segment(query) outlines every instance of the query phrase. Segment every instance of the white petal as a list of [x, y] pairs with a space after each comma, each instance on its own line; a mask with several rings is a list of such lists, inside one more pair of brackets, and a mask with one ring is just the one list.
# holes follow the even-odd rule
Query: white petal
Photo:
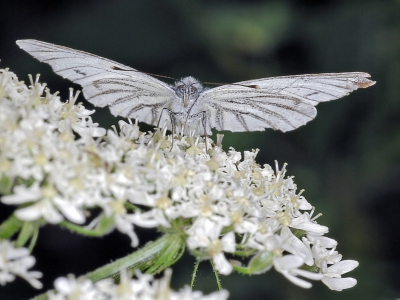
[[308, 240], [310, 240], [314, 245], [318, 240], [320, 244], [320, 245], [324, 247], [325, 248], [333, 248], [337, 246], [337, 241], [331, 238], [326, 237], [321, 235], [322, 234], [317, 234], [312, 232], [308, 232], [307, 235]]
[[70, 282], [71, 281], [64, 277], [60, 277], [56, 279], [54, 283], [55, 289], [63, 294], [68, 294], [72, 291]]
[[[341, 275], [351, 271], [357, 267], [358, 267], [359, 263], [357, 261], [351, 260], [343, 260], [329, 267], [328, 266], [327, 273], [332, 273]], [[329, 276], [328, 274], [325, 275]]]
[[24, 269], [28, 269], [35, 265], [36, 259], [32, 256], [27, 256], [22, 258], [21, 258], [17, 261], [16, 261], [13, 263], [20, 265], [17, 267], [21, 268], [23, 266]]
[[196, 230], [193, 235], [190, 235], [187, 239], [187, 241], [186, 241], [189, 248], [189, 249], [204, 248], [208, 247], [208, 246], [210, 243], [210, 241], [202, 231], [200, 231]]
[[141, 213], [137, 212], [133, 214], [126, 215], [125, 219], [134, 224], [145, 228], [153, 228], [158, 226], [161, 225], [165, 227], [170, 227], [170, 223], [166, 220], [162, 213], [159, 209], [154, 209], [149, 211]]
[[282, 273], [288, 280], [297, 285], [303, 288], [311, 288], [312, 286], [312, 284], [304, 280], [290, 274], [286, 273]]
[[[8, 260], [12, 260], [23, 257], [27, 255], [29, 255], [29, 250], [26, 248], [13, 248], [13, 247], [10, 243], [9, 246], [7, 248], [6, 257]], [[8, 240], [6, 240], [2, 243], [8, 242]]]
[[213, 260], [216, 270], [218, 270], [219, 273], [224, 275], [228, 275], [232, 272], [233, 268], [232, 266], [225, 257], [223, 253], [219, 253], [219, 254], [214, 255]]
[[26, 275], [22, 276], [21, 274], [21, 277], [28, 281], [33, 287], [37, 289], [41, 289], [43, 286], [43, 284], [38, 280], [35, 278], [41, 278], [43, 273], [35, 271], [31, 271]]
[[353, 287], [357, 284], [357, 280], [353, 278], [338, 278], [324, 277], [321, 281], [326, 285], [332, 290], [341, 291], [344, 289], [347, 289]]
[[139, 242], [138, 238], [135, 232], [134, 233], [134, 228], [133, 224], [132, 224], [119, 216], [114, 217], [116, 229], [117, 228], [120, 232], [127, 234], [131, 239], [131, 246], [134, 247], [138, 246]]
[[232, 253], [233, 252], [236, 250], [235, 236], [233, 232], [230, 232], [223, 236], [221, 240], [223, 245], [223, 251]]
[[4, 271], [0, 272], [0, 283], [1, 285], [5, 285], [7, 282], [11, 282], [15, 280], [15, 276], [12, 274], [8, 273]]
[[15, 211], [15, 214], [17, 218], [23, 221], [33, 221], [39, 219], [41, 216], [40, 203], [36, 203], [38, 204], [33, 205], [23, 208], [19, 209]]
[[72, 203], [67, 200], [59, 198], [56, 198], [53, 200], [56, 205], [58, 208], [67, 219], [77, 224], [83, 224], [86, 220], [85, 216], [83, 212], [80, 208], [77, 207]]
[[105, 135], [106, 134], [106, 130], [103, 128], [96, 127], [92, 127], [92, 136], [95, 137], [100, 137]]
[[1, 197], [1, 201], [6, 204], [20, 204], [28, 202], [38, 200], [41, 196], [41, 192], [38, 181], [33, 184], [28, 188], [24, 186], [16, 186], [14, 189], [14, 194], [9, 195]]
[[61, 222], [64, 218], [63, 217], [54, 207], [50, 201], [46, 201], [46, 206], [43, 210], [43, 218], [48, 222], [52, 224], [56, 224]]
[[292, 271], [295, 275], [304, 277], [308, 279], [315, 280], [320, 280], [325, 277], [324, 276], [323, 274], [317, 273], [312, 272], [300, 269], [297, 269]]
[[297, 256], [293, 255], [286, 255], [282, 257], [278, 257], [274, 258], [274, 264], [278, 271], [283, 270], [288, 270], [297, 268], [303, 265], [304, 261], [303, 259]]

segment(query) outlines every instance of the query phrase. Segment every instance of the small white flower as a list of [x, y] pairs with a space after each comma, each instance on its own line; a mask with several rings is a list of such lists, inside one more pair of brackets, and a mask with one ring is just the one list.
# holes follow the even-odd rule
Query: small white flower
[[312, 247], [313, 257], [314, 255], [315, 264], [321, 269], [322, 273], [325, 273], [327, 269], [328, 264], [333, 264], [337, 263], [342, 259], [342, 255], [340, 255], [336, 250], [335, 252], [335, 248], [329, 249], [327, 249], [323, 246], [322, 246], [320, 241], [318, 240]]
[[222, 227], [209, 220], [205, 219], [204, 218], [203, 222], [196, 227], [189, 233], [190, 235], [187, 242], [189, 249], [203, 249], [206, 253], [206, 254], [212, 258], [216, 268], [221, 274], [226, 275], [230, 274], [233, 268], [224, 255], [224, 251], [230, 253], [234, 252], [236, 248], [234, 232], [230, 232], [221, 238], [219, 238]]
[[14, 280], [15, 276], [19, 276], [27, 281], [34, 287], [38, 289], [42, 288], [42, 283], [36, 279], [43, 277], [41, 273], [37, 271], [28, 271], [35, 263], [35, 258], [29, 255], [29, 250], [26, 248], [15, 248], [8, 240], [0, 241], [0, 284], [3, 285]]
[[321, 281], [326, 285], [332, 290], [341, 291], [345, 289], [351, 288], [357, 284], [357, 280], [353, 278], [347, 277], [349, 278], [341, 278], [341, 274], [342, 275], [356, 268], [360, 264], [356, 261], [352, 260], [345, 260], [337, 263], [327, 268], [323, 274], [324, 276]]
[[71, 87], [70, 91], [69, 100], [63, 105], [60, 108], [59, 115], [62, 117], [57, 126], [61, 131], [72, 130], [76, 132], [82, 136], [88, 135], [94, 137], [105, 136], [106, 130], [102, 128], [99, 128], [97, 123], [93, 123], [89, 116], [94, 113], [94, 110], [92, 111], [87, 110], [81, 103], [75, 104], [77, 99], [80, 92], [79, 91], [73, 94], [73, 90]]

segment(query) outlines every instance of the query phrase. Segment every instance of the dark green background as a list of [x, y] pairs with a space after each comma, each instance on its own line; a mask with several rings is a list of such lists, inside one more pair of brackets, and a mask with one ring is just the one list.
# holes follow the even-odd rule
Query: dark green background
[[[235, 275], [222, 278], [222, 285], [232, 293], [230, 299], [393, 299], [400, 296], [400, 257], [399, 252], [400, 176], [400, 1], [289, 0], [277, 1], [225, 1], [153, 0], [32, 1], [0, 1], [0, 48], [1, 68], [8, 67], [24, 80], [28, 80], [27, 74], [42, 73], [41, 81], [46, 82], [53, 92], [60, 91], [65, 100], [71, 83], [52, 73], [50, 67], [39, 63], [16, 46], [16, 39], [32, 38], [67, 46], [109, 58], [143, 71], [176, 77], [191, 75], [203, 81], [229, 82], [266, 77], [307, 73], [362, 71], [370, 73], [377, 84], [365, 90], [359, 90], [344, 99], [319, 105], [317, 118], [305, 126], [285, 134], [270, 130], [254, 133], [226, 133], [223, 144], [226, 149], [231, 146], [240, 151], [259, 148], [258, 162], [273, 164], [274, 160], [288, 163], [288, 175], [294, 175], [299, 188], [305, 188], [305, 197], [324, 215], [317, 220], [330, 228], [329, 236], [340, 242], [337, 249], [346, 258], [360, 261], [360, 267], [347, 275], [358, 279], [357, 287], [341, 292], [331, 291], [321, 283], [315, 283], [311, 290], [304, 290], [290, 283], [275, 271], [259, 276], [246, 277]], [[42, 229], [34, 254], [38, 260], [34, 269], [43, 271], [46, 288], [52, 287], [53, 278], [70, 273], [81, 274], [131, 251], [127, 238], [117, 233], [101, 239], [84, 239], [52, 226]], [[0, 299], [23, 299], [38, 292], [20, 280], [5, 287], [0, 287]], [[193, 259], [186, 256], [174, 270], [174, 287], [179, 287], [190, 282]], [[210, 291], [215, 289], [212, 273], [204, 263], [196, 288]], [[105, 110], [95, 115], [95, 120], [106, 128], [117, 121]], [[4, 218], [10, 211], [6, 206], [0, 206], [1, 214]], [[140, 240], [152, 237], [154, 233], [143, 231]]]

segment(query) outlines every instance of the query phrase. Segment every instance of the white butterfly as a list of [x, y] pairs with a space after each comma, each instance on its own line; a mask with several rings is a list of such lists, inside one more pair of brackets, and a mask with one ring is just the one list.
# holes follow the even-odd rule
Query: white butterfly
[[236, 132], [243, 131], [260, 131], [270, 128], [287, 132], [305, 124], [316, 116], [316, 104], [340, 98], [359, 88], [366, 88], [376, 83], [368, 79], [371, 75], [360, 72], [311, 74], [258, 79], [223, 85], [212, 89], [205, 89], [200, 82], [192, 77], [186, 77], [177, 81], [171, 86], [149, 75], [108, 59], [81, 51], [35, 40], [18, 40], [18, 46], [42, 62], [50, 64], [56, 73], [82, 86], [85, 98], [96, 106], [109, 106], [112, 114], [137, 119], [143, 122], [160, 127], [167, 121], [169, 127], [174, 132], [176, 126], [184, 127], [193, 133], [211, 135], [211, 128]]

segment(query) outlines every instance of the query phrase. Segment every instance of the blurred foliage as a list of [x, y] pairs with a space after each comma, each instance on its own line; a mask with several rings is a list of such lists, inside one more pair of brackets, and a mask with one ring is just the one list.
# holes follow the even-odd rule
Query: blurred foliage
[[[293, 0], [257, 1], [200, 0], [110, 1], [103, 0], [31, 1], [14, 0], [0, 2], [0, 55], [2, 67], [9, 67], [26, 81], [28, 73], [42, 73], [42, 79], [54, 91], [59, 90], [65, 100], [70, 86], [79, 87], [53, 74], [47, 65], [41, 64], [16, 47], [15, 39], [33, 38], [86, 51], [112, 59], [143, 71], [176, 77], [193, 76], [203, 81], [230, 82], [262, 77], [309, 73], [359, 71], [369, 72], [378, 84], [366, 90], [359, 90], [344, 99], [319, 105], [317, 118], [305, 126], [285, 134], [271, 130], [253, 133], [226, 133], [223, 144], [240, 150], [261, 149], [258, 158], [260, 163], [289, 162], [288, 174], [296, 176], [295, 180], [299, 187], [306, 189], [305, 197], [324, 215], [318, 221], [330, 227], [329, 236], [339, 240], [338, 250], [345, 258], [360, 260], [360, 266], [348, 275], [359, 279], [355, 288], [340, 293], [331, 291], [318, 282], [311, 290], [303, 290], [290, 284], [281, 275], [270, 272], [262, 276], [244, 277], [235, 275], [222, 279], [223, 286], [231, 291], [231, 299], [391, 299], [400, 296], [400, 277], [397, 271], [400, 266], [400, 228], [397, 213], [400, 208], [400, 96], [400, 1]], [[119, 235], [112, 235], [102, 240], [87, 241], [50, 227], [42, 231], [34, 255], [38, 258], [37, 268], [46, 274], [44, 280], [48, 289], [55, 277], [71, 272], [81, 274], [110, 259], [121, 256], [130, 251], [129, 242]], [[175, 268], [176, 286], [187, 284], [191, 275], [192, 258], [186, 257]], [[19, 299], [36, 293], [28, 289], [21, 291], [16, 283], [0, 290], [1, 299]], [[215, 289], [212, 272], [204, 265], [195, 287], [210, 291]], [[105, 109], [96, 113], [96, 120], [103, 126], [109, 127], [117, 121]], [[84, 255], [71, 260], [70, 255]], [[150, 234], [145, 231], [142, 240]], [[3, 205], [1, 209], [4, 215], [6, 210]], [[82, 258], [88, 261], [82, 266]]]

